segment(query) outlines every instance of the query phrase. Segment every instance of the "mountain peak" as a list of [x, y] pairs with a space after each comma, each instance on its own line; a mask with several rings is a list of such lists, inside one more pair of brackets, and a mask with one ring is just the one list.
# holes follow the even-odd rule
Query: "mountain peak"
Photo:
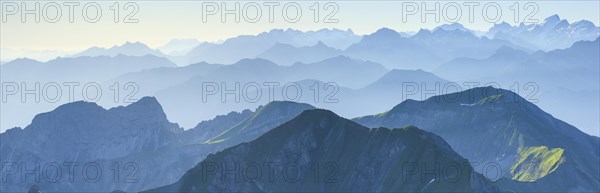
[[374, 37], [379, 38], [384, 38], [382, 39], [391, 38], [398, 38], [402, 36], [396, 31], [389, 28], [381, 28], [375, 32], [367, 36], [367, 37], [374, 38]]
[[81, 111], [92, 110], [90, 109], [97, 110], [106, 110], [93, 102], [83, 101], [75, 101], [73, 102], [64, 104], [56, 108], [55, 111], [75, 112]]
[[498, 88], [495, 88], [491, 86], [487, 86], [485, 87], [478, 87], [459, 92], [441, 95], [436, 96], [429, 98], [424, 101], [426, 103], [441, 103], [463, 105], [470, 105], [479, 104], [481, 105], [489, 103], [521, 103], [528, 104], [527, 100], [521, 97], [517, 94], [511, 91]]
[[382, 79], [387, 78], [385, 77], [395, 79], [400, 78], [409, 80], [413, 77], [425, 76], [429, 76], [434, 75], [433, 73], [425, 71], [421, 69], [414, 70], [394, 69], [392, 69], [383, 76]]
[[331, 58], [328, 58], [317, 63], [353, 63], [355, 60], [347, 56], [343, 55], [339, 55]]
[[128, 41], [119, 48], [124, 49], [122, 48], [131, 49], [137, 49], [150, 50], [154, 50], [148, 46], [147, 45], [143, 43], [138, 41], [134, 42], [130, 42]]
[[553, 14], [555, 15], [552, 15], [548, 17], [545, 20], [544, 18], [544, 22], [557, 22], [561, 20], [560, 16], [557, 14]]
[[126, 109], [129, 111], [136, 111], [142, 113], [149, 113], [154, 111], [158, 111], [163, 114], [164, 114], [162, 107], [155, 97], [146, 96], [139, 99], [139, 100], [128, 105], [123, 107], [124, 106], [116, 107], [109, 110], [120, 109]]
[[574, 22], [572, 25], [573, 27], [578, 28], [592, 28], [596, 27], [593, 22], [586, 20], [579, 20], [581, 21]]
[[495, 24], [487, 31], [493, 35], [497, 34], [496, 33], [508, 31], [512, 29], [512, 26], [509, 24], [503, 21], [503, 22], [496, 24]]
[[136, 102], [132, 103], [133, 104], [128, 105], [128, 107], [145, 106], [160, 106], [160, 105], [158, 101], [155, 97], [148, 96], [144, 96]]
[[319, 40], [313, 47], [330, 47], [328, 46], [323, 42]]
[[560, 22], [561, 21], [560, 17], [556, 14], [553, 15], [548, 17], [549, 18], [544, 19], [544, 20], [541, 25], [542, 26], [553, 26]]
[[328, 119], [332, 120], [333, 119], [338, 119], [342, 117], [340, 117], [332, 111], [324, 109], [309, 109], [311, 110], [306, 110], [301, 113], [295, 118], [293, 119], [298, 119], [302, 122], [310, 122], [311, 120]]
[[272, 101], [263, 106], [259, 106], [255, 112], [272, 110], [278, 109], [287, 108], [295, 108], [299, 107], [309, 109], [314, 109], [315, 107], [309, 104], [301, 103], [290, 101]]
[[3, 68], [6, 67], [11, 66], [18, 67], [27, 65], [31, 66], [32, 65], [36, 65], [44, 63], [36, 60], [24, 57], [22, 58], [17, 58], [11, 61], [4, 64], [3, 63]]
[[467, 29], [461, 24], [459, 23], [454, 22], [456, 23], [446, 24], [444, 24], [437, 27], [432, 30], [435, 31], [442, 30], [447, 31], [452, 31], [456, 30], [465, 31], [471, 31]]
[[41, 63], [41, 62], [34, 59], [29, 58], [25, 57], [21, 57], [23, 58], [17, 58], [11, 61], [12, 62], [24, 62], [31, 63], [29, 62], [36, 63]]
[[278, 66], [278, 64], [276, 64], [273, 62], [269, 60], [260, 58], [252, 58], [254, 59], [244, 58], [246, 59], [242, 59], [231, 65], [244, 66], [252, 66], [261, 65]]

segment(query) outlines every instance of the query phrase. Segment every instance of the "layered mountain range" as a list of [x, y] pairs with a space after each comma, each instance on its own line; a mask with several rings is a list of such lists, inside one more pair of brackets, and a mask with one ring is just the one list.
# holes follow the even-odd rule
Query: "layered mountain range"
[[[248, 142], [296, 116], [304, 110], [315, 108], [306, 104], [277, 101], [266, 104], [253, 111], [232, 112], [226, 115], [216, 117], [212, 120], [200, 122], [197, 126], [185, 131], [175, 123], [170, 123], [157, 100], [152, 97], [145, 97], [132, 104], [109, 109], [104, 109], [94, 103], [80, 101], [63, 105], [52, 111], [37, 115], [29, 126], [22, 128], [14, 128], [0, 134], [1, 163], [8, 163], [1, 169], [4, 174], [23, 167], [41, 169], [58, 165], [58, 170], [44, 170], [35, 175], [22, 175], [18, 173], [7, 175], [2, 187], [2, 192], [20, 192], [34, 183], [46, 191], [61, 192], [98, 191], [103, 192], [115, 190], [138, 191], [174, 182], [188, 169], [203, 159], [206, 155], [243, 142]], [[106, 175], [99, 175], [98, 180], [88, 180], [97, 173], [89, 174], [81, 168], [90, 165]], [[226, 137], [218, 142], [209, 140]], [[120, 176], [116, 171], [123, 172]], [[13, 168], [13, 162], [17, 168]]]
[[[26, 125], [36, 113], [50, 110], [68, 102], [101, 96], [97, 103], [106, 108], [127, 104], [143, 96], [156, 96], [164, 106], [171, 119], [186, 127], [191, 127], [199, 121], [208, 119], [220, 114], [256, 107], [271, 100], [284, 100], [295, 99], [292, 91], [289, 98], [283, 98], [284, 85], [301, 87], [302, 95], [295, 100], [323, 108], [334, 110], [343, 116], [352, 117], [368, 113], [380, 112], [391, 106], [409, 98], [422, 100], [433, 95], [466, 87], [491, 85], [520, 92], [529, 100], [537, 103], [545, 110], [593, 135], [598, 135], [599, 122], [589, 120], [599, 115], [597, 103], [581, 104], [584, 99], [598, 97], [598, 64], [600, 41], [578, 41], [570, 48], [546, 52], [540, 51], [532, 53], [507, 46], [501, 46], [492, 54], [485, 58], [460, 57], [442, 64], [433, 71], [386, 68], [383, 64], [368, 60], [362, 60], [342, 55], [337, 55], [312, 63], [299, 62], [286, 66], [262, 59], [244, 59], [232, 64], [211, 64], [203, 62], [181, 67], [177, 67], [166, 59], [153, 56], [130, 56], [120, 55], [113, 57], [104, 56], [69, 58], [60, 58], [44, 63], [26, 59], [20, 59], [2, 65], [2, 80], [13, 85], [5, 88], [8, 92], [14, 87], [24, 87], [6, 96], [2, 116], [8, 120], [1, 123], [3, 129]], [[184, 101], [202, 98], [206, 84], [217, 85], [220, 89], [203, 103], [185, 103]], [[239, 96], [229, 99], [220, 96], [225, 89], [235, 89]], [[363, 106], [364, 112], [353, 111], [348, 107], [364, 104], [374, 99], [379, 102]], [[21, 95], [26, 90], [36, 90], [39, 96]], [[251, 102], [244, 100], [260, 93], [258, 100]], [[323, 102], [327, 99], [344, 99], [333, 103]], [[585, 111], [584, 116], [571, 116], [576, 112]], [[564, 79], [555, 79], [554, 74], [560, 74]], [[406, 59], [399, 60], [398, 64], [407, 64]], [[72, 89], [65, 84], [79, 84]], [[17, 115], [8, 111], [20, 111]], [[94, 89], [104, 91], [97, 94]], [[268, 89], [275, 89], [275, 95]], [[189, 114], [199, 114], [195, 118]], [[64, 68], [71, 70], [57, 70]], [[319, 90], [318, 96], [314, 95]], [[54, 95], [58, 100], [53, 100]]]
[[[597, 190], [600, 169], [596, 163], [600, 160], [600, 138], [584, 134], [576, 128], [553, 117], [513, 92], [489, 87], [480, 87], [461, 92], [435, 96], [422, 101], [406, 100], [384, 113], [347, 120], [327, 110], [317, 109], [307, 104], [279, 101], [269, 103], [253, 111], [232, 112], [198, 124], [193, 128], [184, 131], [176, 124], [169, 122], [159, 103], [153, 97], [145, 97], [130, 105], [106, 110], [93, 103], [76, 102], [63, 105], [48, 113], [39, 114], [28, 127], [11, 129], [0, 135], [2, 163], [23, 163], [26, 167], [35, 168], [35, 164], [47, 165], [53, 163], [96, 163], [105, 174], [111, 174], [114, 164], [130, 164], [125, 171], [136, 170], [125, 177], [103, 176], [93, 183], [76, 174], [71, 182], [68, 176], [62, 176], [54, 181], [45, 178], [35, 182], [36, 175], [21, 176], [10, 172], [16, 168], [5, 166], [2, 171], [11, 173], [2, 187], [3, 192], [23, 191], [32, 188], [53, 192], [106, 191], [114, 190], [159, 192], [292, 191], [299, 188], [313, 192], [346, 192], [350, 191], [389, 192], [498, 192], [502, 191], [567, 192], [588, 192]], [[259, 179], [256, 172], [276, 171], [270, 178], [265, 173]], [[264, 169], [262, 163], [277, 163]], [[226, 165], [243, 169], [237, 170], [225, 169]], [[207, 171], [206, 164], [215, 166]], [[253, 172], [248, 182], [249, 170]]]
[[174, 40], [156, 50], [138, 42], [106, 48], [93, 47], [82, 52], [42, 62], [26, 58], [1, 63], [2, 97], [0, 132], [1, 192], [296, 192], [300, 190], [308, 192], [600, 192], [600, 101], [600, 29], [589, 21], [568, 22], [555, 15], [538, 24], [497, 24], [486, 32], [470, 30], [456, 22], [408, 34], [384, 27], [368, 35], [357, 35], [351, 30], [326, 29], [305, 32], [289, 29], [235, 37], [219, 42], [204, 42], [196, 40]]

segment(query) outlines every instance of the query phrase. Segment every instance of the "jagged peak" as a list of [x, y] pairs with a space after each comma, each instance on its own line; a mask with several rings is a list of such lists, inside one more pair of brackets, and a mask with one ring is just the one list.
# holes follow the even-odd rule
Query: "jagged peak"
[[161, 106], [157, 99], [155, 97], [149, 96], [145, 96], [143, 97], [137, 101], [131, 104], [126, 106], [128, 108], [138, 108], [144, 106], [144, 107], [151, 106], [155, 106], [153, 107], [160, 106]]
[[561, 19], [559, 15], [557, 14], [553, 14], [555, 15], [552, 15], [544, 19], [543, 23], [556, 23], [560, 21]]
[[443, 30], [444, 31], [451, 31], [456, 30], [465, 31], [469, 31], [469, 30], [465, 28], [462, 24], [455, 22], [454, 23], [446, 24], [441, 25], [434, 28], [433, 31]]

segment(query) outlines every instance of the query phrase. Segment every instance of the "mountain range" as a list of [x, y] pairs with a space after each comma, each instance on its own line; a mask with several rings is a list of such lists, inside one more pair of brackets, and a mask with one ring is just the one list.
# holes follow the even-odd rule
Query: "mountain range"
[[[156, 98], [146, 97], [128, 106], [105, 109], [93, 103], [76, 102], [63, 105], [50, 112], [39, 114], [28, 127], [11, 129], [0, 135], [2, 162], [43, 163], [81, 162], [90, 161], [100, 164], [104, 172], [109, 172], [111, 163], [135, 163], [139, 170], [136, 184], [116, 183], [110, 176], [94, 183], [78, 180], [69, 183], [64, 175], [59, 183], [33, 183], [31, 176], [24, 179], [29, 183], [19, 183], [20, 176], [11, 176], [2, 187], [3, 191], [21, 191], [34, 187], [46, 191], [110, 191], [114, 190], [159, 192], [248, 191], [287, 191], [301, 188], [312, 191], [345, 192], [353, 190], [382, 192], [399, 191], [426, 192], [498, 192], [502, 191], [571, 192], [593, 191], [597, 189], [600, 169], [596, 163], [600, 160], [600, 138], [590, 136], [546, 113], [514, 92], [490, 87], [481, 87], [459, 92], [431, 97], [424, 101], [406, 100], [385, 113], [348, 120], [327, 110], [317, 109], [307, 104], [279, 101], [269, 103], [253, 111], [232, 112], [201, 123], [185, 131], [176, 124], [169, 122]], [[222, 175], [223, 168], [216, 167], [206, 179], [205, 164], [236, 164], [245, 167], [254, 163], [285, 163], [269, 168], [281, 172], [288, 163], [296, 164], [298, 171], [307, 174], [293, 183], [285, 180], [290, 176], [277, 176], [273, 179], [260, 177], [251, 183]], [[314, 174], [310, 166], [321, 166], [324, 173]], [[490, 166], [497, 167], [499, 173], [488, 172]], [[235, 181], [223, 185], [222, 179]], [[44, 143], [29, 143], [32, 139]]]
[[[433, 75], [425, 71], [419, 75], [413, 75], [387, 72], [399, 72], [403, 70], [387, 69], [381, 64], [368, 60], [360, 60], [342, 55], [335, 56], [311, 63], [298, 62], [288, 66], [282, 66], [267, 60], [257, 59], [244, 59], [233, 64], [218, 64], [200, 63], [179, 67], [166, 59], [149, 55], [140, 57], [120, 55], [114, 57], [102, 56], [92, 57], [60, 58], [44, 63], [27, 59], [16, 60], [2, 65], [2, 77], [4, 82], [78, 82], [82, 85], [91, 82], [100, 83], [105, 95], [110, 93], [116, 81], [121, 84], [135, 83], [135, 96], [157, 96], [172, 119], [187, 127], [220, 114], [258, 107], [258, 103], [232, 104], [203, 103], [199, 106], [179, 102], [202, 97], [202, 83], [215, 83], [219, 86], [224, 82], [231, 87], [240, 82], [240, 89], [250, 83], [257, 83], [261, 88], [262, 104], [267, 103], [269, 94], [263, 83], [278, 83], [277, 92], [282, 93], [282, 87], [289, 83], [304, 81], [302, 87], [303, 95], [298, 101], [334, 110], [344, 116], [358, 116], [362, 114], [379, 112], [408, 98], [421, 100], [433, 94], [440, 94], [443, 88], [455, 90], [464, 83], [474, 82], [479, 84], [494, 83], [502, 87], [521, 92], [529, 99], [535, 100], [543, 109], [589, 133], [596, 135], [599, 122], [588, 121], [600, 113], [594, 105], [582, 105], [578, 102], [591, 96], [587, 94], [571, 95], [579, 99], [565, 97], [559, 98], [545, 94], [560, 90], [569, 90], [575, 93], [584, 93], [587, 89], [592, 96], [597, 95], [598, 63], [598, 38], [597, 40], [576, 42], [572, 47], [560, 50], [529, 52], [506, 46], [501, 46], [487, 58], [478, 58], [461, 57], [442, 64], [433, 71]], [[2, 121], [2, 129], [26, 125], [36, 113], [50, 110], [66, 102], [62, 100], [54, 103], [20, 103], [14, 95], [10, 102], [4, 104], [2, 116], [10, 121]], [[113, 97], [102, 97], [98, 104], [108, 108], [117, 105], [124, 105], [123, 100], [116, 104]], [[420, 85], [425, 82], [428, 87], [419, 87], [417, 93], [410, 93], [402, 87], [403, 83]], [[336, 104], [328, 103], [314, 104], [318, 101], [332, 94], [339, 100]], [[362, 105], [372, 99], [379, 102], [363, 106], [364, 112], [353, 111], [351, 106]], [[396, 37], [394, 30], [380, 30], [381, 36]], [[250, 87], [245, 94], [257, 94], [256, 88]], [[423, 97], [423, 92], [428, 88], [437, 90]], [[549, 74], [561, 74], [565, 79], [552, 78]], [[310, 98], [316, 87], [320, 96]], [[8, 110], [17, 108], [20, 113], [10, 114]], [[575, 112], [581, 112], [587, 116], [570, 116]], [[556, 101], [566, 104], [558, 108]], [[190, 113], [198, 114], [198, 117], [190, 117]], [[286, 100], [279, 95], [275, 100]], [[380, 83], [391, 78], [386, 85]], [[57, 70], [67, 67], [73, 70]], [[212, 102], [222, 100], [213, 97]], [[367, 36], [362, 41], [370, 41]], [[411, 42], [405, 38], [401, 41]], [[132, 90], [124, 91], [131, 94]], [[397, 79], [391, 79], [392, 75]], [[459, 84], [447, 84], [454, 82]]]
[[596, 39], [600, 34], [600, 28], [589, 21], [583, 20], [571, 23], [564, 19], [562, 19], [557, 15], [552, 15], [539, 24], [522, 24], [515, 26], [505, 23], [496, 24], [487, 32], [486, 36], [496, 39], [504, 39], [528, 48], [535, 50], [541, 50], [548, 51], [556, 49], [560, 49], [570, 47], [574, 42], [586, 40], [589, 41]]
[[256, 56], [259, 58], [263, 58], [274, 62], [281, 65], [291, 65], [295, 63], [312, 63], [320, 61], [325, 59], [334, 57], [341, 54], [341, 50], [329, 47], [319, 40], [315, 45], [308, 47], [295, 47], [289, 44], [284, 44], [278, 43]]
[[[571, 47], [547, 52], [541, 51], [530, 53], [507, 47], [503, 47], [497, 50], [495, 54], [485, 59], [459, 58], [442, 65], [433, 71], [436, 75], [458, 82], [464, 82], [487, 83], [501, 85], [506, 88], [519, 92], [529, 100], [535, 103], [551, 114], [574, 125], [588, 133], [595, 135], [599, 134], [600, 122], [589, 122], [599, 116], [598, 105], [588, 99], [598, 96], [600, 73], [600, 39], [596, 37], [595, 41], [583, 41], [575, 42]], [[590, 101], [586, 104], [581, 104], [581, 101]], [[579, 116], [573, 117], [574, 113]], [[555, 93], [560, 90], [564, 92]]]
[[[141, 56], [149, 54], [167, 58], [180, 66], [201, 62], [230, 64], [245, 58], [266, 58], [283, 65], [288, 65], [298, 62], [313, 62], [339, 54], [347, 55], [358, 59], [369, 60], [380, 63], [389, 68], [420, 69], [431, 70], [443, 63], [459, 57], [484, 58], [494, 53], [496, 49], [505, 46], [530, 52], [541, 50], [546, 51], [567, 48], [577, 41], [592, 41], [600, 36], [600, 28], [591, 22], [586, 20], [570, 23], [556, 15], [552, 15], [538, 24], [527, 24], [523, 23], [513, 26], [505, 22], [496, 24], [486, 32], [482, 32], [468, 29], [458, 23], [443, 24], [430, 30], [422, 29], [413, 34], [398, 32], [388, 28], [383, 28], [374, 33], [366, 35], [357, 35], [351, 30], [327, 29], [306, 32], [290, 29], [277, 29], [255, 35], [243, 35], [230, 38], [221, 42], [210, 43], [192, 39], [175, 39], [160, 47], [153, 49], [139, 42], [127, 42], [122, 45], [109, 48], [93, 47], [68, 57], [87, 56], [115, 56], [119, 54], [133, 56]], [[300, 55], [282, 54], [284, 49]], [[402, 59], [406, 64], [398, 64], [398, 59]], [[394, 54], [382, 55], [389, 52]]]
[[[113, 57], [107, 56], [97, 56], [93, 57], [85, 56], [74, 58], [59, 58], [45, 62], [28, 59], [20, 59], [12, 61], [0, 66], [0, 72], [3, 85], [2, 91], [5, 93], [0, 111], [1, 118], [0, 127], [4, 130], [18, 126], [23, 127], [29, 123], [36, 114], [52, 110], [62, 104], [84, 99], [88, 100], [97, 98], [100, 102], [104, 100], [107, 107], [115, 106], [114, 97], [118, 97], [119, 101], [123, 101], [125, 97], [134, 92], [136, 88], [123, 88], [129, 82], [120, 82], [118, 87], [113, 86], [116, 82], [104, 83], [110, 78], [131, 72], [137, 72], [143, 70], [164, 67], [175, 67], [175, 64], [166, 59], [152, 55], [134, 56], [117, 55]], [[8, 94], [8, 84], [13, 85], [15, 94]], [[147, 89], [151, 87], [137, 87], [137, 89]], [[121, 94], [116, 94], [115, 89], [121, 91]], [[142, 95], [138, 95], [130, 98], [136, 98]], [[25, 94], [28, 89], [30, 94]]]
[[127, 42], [118, 46], [116, 45], [110, 48], [92, 47], [85, 50], [70, 57], [89, 56], [93, 57], [96, 56], [109, 56], [113, 57], [119, 55], [134, 56], [138, 56], [153, 55], [159, 57], [167, 57], [161, 51], [151, 48], [144, 44], [140, 42]]
[[599, 138], [591, 136], [564, 122], [553, 117], [515, 93], [507, 90], [496, 89], [492, 87], [481, 87], [460, 92], [436, 96], [423, 101], [407, 100], [384, 113], [356, 118], [356, 122], [369, 127], [388, 127], [392, 128], [408, 125], [413, 125], [438, 135], [445, 139], [455, 151], [473, 163], [476, 171], [485, 171], [486, 167], [494, 166], [500, 167], [500, 175], [483, 175], [497, 181], [502, 189], [515, 191], [568, 192], [585, 192], [594, 191], [599, 185], [600, 168], [597, 164], [600, 160], [600, 153], [598, 149], [600, 142]]
[[[291, 119], [312, 106], [298, 103], [274, 101], [254, 111], [245, 110], [240, 113], [234, 112], [200, 123], [195, 127], [185, 131], [176, 124], [169, 122], [158, 101], [152, 97], [143, 97], [138, 101], [127, 106], [105, 109], [93, 103], [80, 101], [62, 105], [52, 111], [37, 115], [29, 126], [23, 128], [14, 128], [0, 134], [1, 163], [20, 163], [33, 167], [37, 164], [44, 168], [56, 163], [60, 165], [74, 163], [81, 167], [85, 164], [95, 164], [105, 174], [96, 181], [87, 181], [88, 174], [77, 173], [73, 176], [58, 174], [58, 178], [50, 178], [37, 181], [34, 175], [23, 176], [15, 175], [8, 175], [0, 190], [4, 192], [19, 192], [33, 184], [41, 187], [43, 191], [70, 192], [90, 191], [107, 192], [114, 190], [137, 191], [175, 182], [187, 170], [210, 154], [240, 143], [248, 141], [265, 133], [270, 129]], [[234, 131], [233, 138], [212, 143], [204, 143], [208, 140], [228, 135]], [[115, 163], [121, 165], [124, 176], [115, 176], [114, 169]], [[1, 172], [10, 173], [9, 167], [3, 167]], [[56, 172], [44, 175], [55, 176]], [[31, 143], [32, 139], [41, 143]]]
[[[176, 183], [144, 192], [204, 192], [208, 191], [227, 192], [294, 192], [299, 189], [308, 192], [467, 192], [497, 192], [497, 188], [479, 174], [463, 174], [464, 171], [472, 171], [466, 160], [455, 153], [440, 137], [413, 127], [409, 127], [391, 130], [386, 128], [370, 129], [338, 116], [330, 111], [317, 109], [305, 111], [293, 119], [271, 130], [252, 142], [238, 145], [209, 156], [189, 171]], [[243, 175], [233, 171], [225, 172], [223, 167], [217, 167], [212, 175], [206, 172], [207, 165], [239, 164], [242, 169], [257, 163], [274, 163], [267, 169], [258, 168], [258, 172], [271, 170], [276, 172], [272, 176], [254, 175], [250, 181], [227, 176]], [[411, 175], [407, 173], [409, 163], [421, 165], [413, 172], [422, 172], [423, 167], [433, 167], [437, 164], [444, 165], [456, 165], [460, 167], [450, 172], [425, 176], [421, 174]], [[280, 175], [279, 171], [287, 172], [288, 165], [297, 164], [296, 174], [289, 178], [286, 174]], [[332, 169], [319, 169], [328, 173], [320, 174], [311, 169], [313, 164], [325, 167], [327, 162]]]

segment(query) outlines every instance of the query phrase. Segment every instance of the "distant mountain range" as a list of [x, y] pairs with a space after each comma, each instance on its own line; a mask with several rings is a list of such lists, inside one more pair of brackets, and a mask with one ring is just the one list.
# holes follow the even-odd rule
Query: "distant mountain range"
[[[103, 85], [108, 79], [127, 73], [163, 67], [173, 67], [177, 65], [166, 59], [152, 55], [134, 56], [117, 55], [113, 57], [107, 56], [97, 56], [93, 57], [85, 56], [74, 58], [59, 58], [45, 62], [41, 62], [29, 59], [20, 59], [12, 61], [0, 66], [0, 71], [3, 85], [9, 83], [18, 86], [15, 94], [4, 97], [0, 110], [2, 119], [0, 126], [3, 130], [14, 127], [27, 125], [37, 113], [51, 110], [65, 103], [86, 99], [99, 97], [101, 103], [105, 104], [109, 107], [115, 106], [114, 97], [118, 97], [119, 101], [129, 94], [135, 91], [130, 88], [126, 94], [118, 95], [110, 88], [117, 89], [123, 93], [122, 87], [128, 82], [120, 82], [120, 86], [115, 88], [114, 82]], [[32, 94], [21, 96], [21, 92], [25, 92], [24, 89], [29, 89]], [[85, 88], [90, 89], [89, 93], [84, 93]], [[137, 89], [148, 89], [149, 87], [138, 87]], [[130, 98], [138, 99], [142, 94]], [[101, 93], [96, 93], [99, 89]]]
[[[231, 65], [224, 65], [208, 74], [195, 76], [183, 83], [163, 89], [152, 94], [157, 97], [165, 107], [166, 112], [179, 123], [188, 126], [202, 120], [232, 111], [237, 111], [250, 108], [255, 108], [260, 104], [266, 103], [270, 100], [286, 100], [282, 90], [285, 85], [291, 84], [296, 87], [300, 86], [301, 93], [298, 102], [307, 102], [313, 105], [315, 100], [322, 103], [325, 97], [334, 92], [335, 86], [347, 88], [344, 85], [360, 88], [376, 80], [388, 71], [378, 63], [352, 59], [344, 56], [339, 56], [310, 64], [297, 63], [291, 66], [281, 66], [265, 59], [245, 59]], [[221, 97], [222, 89], [214, 95], [207, 95], [204, 102], [191, 104], [184, 101], [194, 98], [203, 100], [204, 88], [209, 84], [216, 85], [223, 89], [222, 85], [226, 85], [228, 90], [235, 89], [239, 85], [237, 98], [232, 95]], [[308, 84], [299, 85], [301, 81], [310, 79], [322, 82], [318, 85]], [[315, 97], [314, 92], [310, 90], [312, 85], [312, 90], [325, 90], [319, 96]], [[259, 95], [257, 101], [248, 102], [247, 98], [251, 98]], [[292, 89], [289, 93], [290, 98], [296, 97]], [[331, 88], [324, 88], [328, 82], [332, 82]], [[275, 84], [271, 89], [266, 84]], [[196, 117], [187, 116], [193, 113]], [[247, 89], [242, 91], [243, 86]], [[353, 78], [358, 76], [362, 78]], [[255, 85], [250, 87], [247, 85]]]
[[171, 56], [179, 56], [187, 54], [190, 51], [195, 47], [196, 47], [202, 43], [204, 43], [196, 39], [173, 39], [165, 44], [165, 45], [159, 47], [156, 49], [160, 51], [163, 53], [167, 54]]
[[[2, 102], [0, 110], [0, 157], [2, 178], [0, 192], [330, 192], [600, 192], [600, 61], [600, 28], [585, 20], [571, 23], [554, 14], [538, 24], [496, 24], [487, 31], [471, 30], [456, 22], [414, 32], [399, 32], [389, 28], [381, 28], [371, 34], [359, 35], [350, 30], [328, 29], [306, 31], [276, 29], [253, 35], [243, 35], [216, 42], [207, 42], [194, 39], [175, 39], [153, 49], [142, 42], [128, 42], [108, 48], [93, 47], [77, 53], [58, 53], [54, 51], [2, 51], [0, 71]], [[38, 60], [21, 57], [27, 53], [48, 59]], [[90, 174], [99, 174], [99, 179], [90, 180]], [[18, 59], [4, 61], [5, 56]]]
[[59, 58], [45, 62], [41, 62], [25, 58], [11, 61], [1, 66], [2, 70], [2, 75], [4, 80], [21, 81], [77, 81], [81, 82], [90, 81], [98, 81], [107, 79], [107, 77], [114, 77], [125, 73], [160, 67], [175, 67], [176, 65], [167, 59], [151, 55], [135, 56], [119, 55], [112, 56], [85, 56], [73, 58]]
[[[93, 47], [68, 57], [87, 56], [115, 56], [119, 54], [133, 56], [141, 56], [149, 54], [167, 58], [181, 66], [201, 62], [228, 64], [233, 63], [245, 58], [266, 58], [282, 65], [288, 65], [298, 62], [314, 62], [338, 54], [344, 54], [358, 59], [369, 60], [381, 63], [390, 68], [417, 69], [431, 70], [440, 64], [459, 57], [482, 58], [492, 55], [497, 48], [504, 46], [519, 49], [529, 52], [540, 50], [546, 51], [567, 48], [577, 41], [592, 41], [600, 36], [600, 28], [591, 22], [586, 20], [570, 23], [556, 15], [552, 15], [539, 24], [520, 24], [513, 26], [505, 22], [496, 24], [486, 32], [471, 30], [466, 28], [459, 23], [443, 24], [431, 30], [422, 29], [415, 34], [395, 31], [388, 28], [383, 28], [371, 34], [362, 36], [354, 34], [352, 30], [326, 29], [305, 32], [291, 29], [283, 30], [279, 29], [254, 35], [243, 35], [230, 38], [222, 42], [212, 43], [191, 39], [175, 39], [160, 47], [153, 49], [139, 42], [132, 43], [128, 42], [122, 45], [106, 48]], [[384, 49], [395, 54], [384, 55], [377, 49]], [[299, 55], [290, 55], [291, 51]], [[399, 59], [405, 63], [398, 64]], [[329, 47], [324, 47], [319, 42]]]
[[296, 30], [288, 29], [286, 30], [272, 30], [268, 32], [264, 32], [254, 36], [248, 35], [244, 35], [228, 39], [219, 44], [210, 43], [204, 43], [199, 45], [184, 56], [173, 59], [175, 62], [186, 64], [200, 62], [218, 63], [227, 64], [234, 63], [245, 58], [255, 58], [272, 47], [281, 44], [288, 44], [297, 47], [301, 47], [312, 46], [316, 44], [320, 41], [334, 48], [340, 49], [344, 49], [353, 43], [360, 40], [360, 36], [356, 35], [350, 30], [344, 31], [336, 29], [324, 29], [316, 31], [310, 31], [304, 32]]
[[[199, 121], [230, 112], [256, 108], [260, 104], [267, 103], [270, 95], [263, 83], [279, 83], [275, 87], [276, 93], [283, 93], [283, 85], [304, 81], [301, 86], [304, 93], [297, 101], [333, 110], [344, 116], [358, 116], [362, 114], [379, 112], [406, 99], [422, 99], [441, 93], [444, 88], [455, 92], [466, 82], [473, 82], [481, 84], [496, 83], [504, 88], [515, 89], [528, 95], [526, 99], [538, 99], [539, 104], [543, 109], [593, 135], [597, 135], [598, 122], [588, 121], [600, 113], [594, 105], [583, 105], [578, 102], [590, 95], [580, 95], [578, 99], [550, 97], [547, 93], [566, 88], [577, 93], [582, 93], [587, 90], [597, 94], [599, 74], [599, 42], [597, 38], [594, 42], [586, 41], [577, 42], [570, 48], [546, 52], [540, 51], [532, 53], [508, 46], [501, 46], [486, 58], [461, 57], [442, 64], [431, 73], [417, 70], [385, 69], [384, 65], [368, 60], [361, 60], [341, 55], [335, 55], [316, 62], [308, 63], [297, 62], [289, 66], [283, 66], [264, 59], [244, 59], [232, 64], [216, 64], [200, 63], [179, 67], [166, 59], [151, 55], [139, 56], [128, 56], [120, 55], [113, 57], [101, 56], [93, 57], [59, 58], [45, 63], [26, 59], [15, 60], [1, 66], [3, 81], [16, 82], [43, 82], [53, 81], [89, 83], [98, 82], [106, 91], [116, 82], [123, 84], [130, 82], [137, 84], [136, 96], [157, 96], [172, 119], [187, 127], [191, 127]], [[240, 89], [247, 84], [256, 83], [261, 87], [261, 101], [223, 104], [220, 98], [213, 97], [208, 103], [188, 104], [183, 101], [201, 99], [203, 83], [215, 83], [220, 86], [224, 83], [230, 87], [240, 83]], [[51, 103], [20, 103], [13, 97], [12, 103], [6, 103], [2, 109], [2, 117], [12, 116], [2, 123], [2, 129], [26, 125], [36, 113], [53, 109], [65, 102]], [[370, 41], [367, 47], [376, 47], [380, 44], [387, 44], [391, 41], [376, 41], [377, 37], [396, 37], [398, 41], [418, 47], [407, 47], [406, 50], [418, 50], [419, 45], [391, 30], [385, 29], [371, 36], [365, 36], [361, 42], [342, 52], [348, 54], [354, 47]], [[103, 97], [99, 104], [106, 107], [125, 104], [115, 103], [113, 97]], [[315, 104], [333, 93], [338, 102]], [[419, 85], [415, 93], [410, 93], [407, 86]], [[532, 90], [524, 87], [531, 82], [538, 86]], [[258, 94], [254, 86], [244, 94]], [[360, 106], [365, 111], [357, 112], [350, 107]], [[570, 116], [574, 113], [584, 111], [586, 116]], [[19, 108], [21, 113], [8, 113], [10, 109]], [[555, 79], [552, 74], [560, 74], [565, 79]], [[320, 91], [319, 96], [314, 97], [313, 93], [315, 89]], [[322, 43], [313, 46], [329, 49]], [[274, 100], [286, 100], [279, 95]], [[402, 65], [406, 64], [404, 59], [398, 59]], [[426, 89], [435, 89], [425, 94]], [[557, 101], [564, 105], [558, 108]], [[58, 70], [64, 67], [72, 70]], [[457, 30], [461, 31], [458, 25], [454, 25]], [[222, 99], [235, 102], [235, 99]], [[198, 115], [193, 118], [190, 114]]]
[[79, 53], [72, 56], [72, 57], [87, 56], [115, 56], [119, 55], [134, 56], [139, 56], [152, 55], [160, 57], [164, 57], [168, 56], [158, 50], [152, 49], [146, 45], [142, 43], [138, 42], [127, 42], [122, 45], [118, 46], [114, 46], [110, 48], [105, 48], [95, 47], [89, 48]]
[[257, 56], [259, 58], [263, 58], [274, 62], [281, 65], [291, 65], [298, 62], [303, 63], [313, 63], [342, 54], [342, 51], [328, 46], [320, 41], [313, 46], [307, 47], [295, 47], [291, 45], [287, 44], [276, 44], [272, 47], [266, 50]]
[[487, 33], [486, 36], [510, 41], [521, 46], [534, 50], [538, 50], [538, 49], [546, 51], [570, 47], [574, 42], [585, 40], [590, 41], [599, 37], [600, 33], [600, 28], [589, 21], [583, 20], [571, 23], [564, 19], [562, 19], [557, 15], [552, 15], [539, 24], [521, 24], [516, 26], [512, 26], [506, 23], [495, 24]]

